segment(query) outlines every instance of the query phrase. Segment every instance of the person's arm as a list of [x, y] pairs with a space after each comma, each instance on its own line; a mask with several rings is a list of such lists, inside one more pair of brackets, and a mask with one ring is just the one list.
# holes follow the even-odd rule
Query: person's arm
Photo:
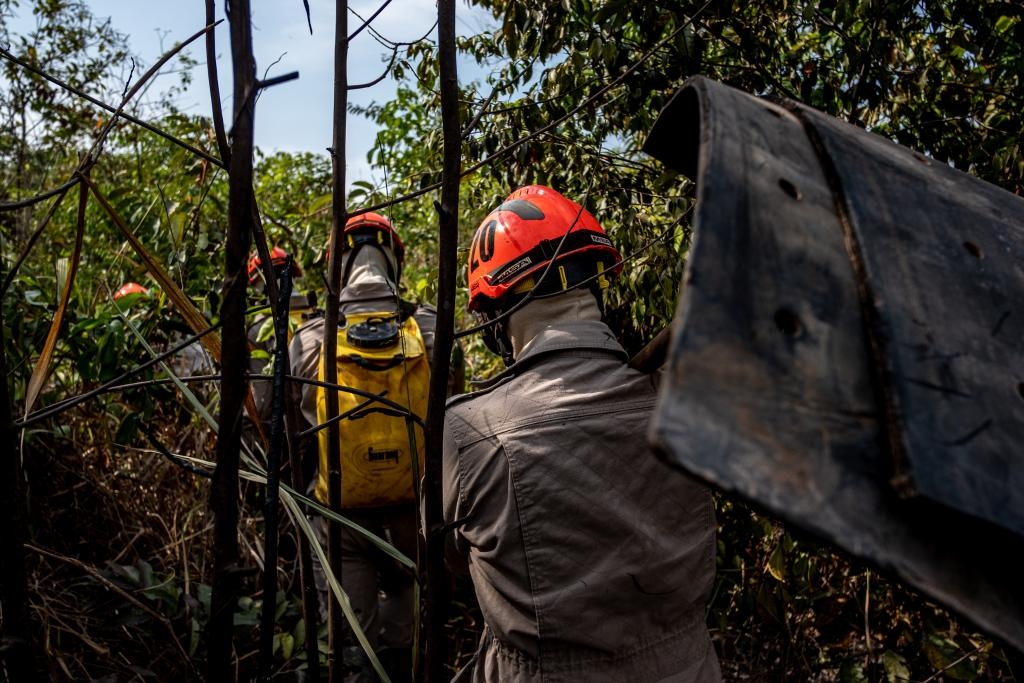
[[[290, 375], [314, 380], [318, 374], [323, 331], [323, 319], [315, 319], [296, 330], [289, 347]], [[308, 384], [300, 383], [290, 383], [291, 388], [290, 396], [299, 402], [302, 415], [307, 423], [307, 427], [312, 427], [317, 423], [316, 412], [316, 387]]]
[[[428, 356], [432, 361], [433, 355], [436, 325], [436, 310], [431, 306], [422, 304], [417, 306], [414, 316], [419, 327]], [[465, 366], [464, 353], [456, 340], [452, 352], [451, 363], [449, 369], [449, 374], [447, 398], [465, 392]]]

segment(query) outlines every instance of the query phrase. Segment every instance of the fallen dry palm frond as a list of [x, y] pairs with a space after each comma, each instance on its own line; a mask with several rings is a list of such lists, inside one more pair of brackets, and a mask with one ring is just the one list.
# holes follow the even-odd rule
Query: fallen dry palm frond
[[57, 308], [42, 350], [31, 375], [26, 392], [24, 415], [28, 415], [39, 394], [45, 380], [56, 346], [62, 321], [70, 298], [82, 250], [87, 200], [86, 186], [80, 185], [79, 200], [74, 249]]
[[[201, 339], [202, 343], [217, 364], [222, 364], [222, 348], [220, 336], [215, 332], [210, 332], [210, 323], [174, 281], [156, 258], [151, 255], [124, 220], [99, 189], [88, 177], [82, 177], [85, 183], [116, 226], [145, 265], [148, 271], [158, 282], [165, 293], [196, 335], [202, 335]], [[245, 408], [258, 432], [263, 443], [267, 441], [251, 389], [246, 389]]]

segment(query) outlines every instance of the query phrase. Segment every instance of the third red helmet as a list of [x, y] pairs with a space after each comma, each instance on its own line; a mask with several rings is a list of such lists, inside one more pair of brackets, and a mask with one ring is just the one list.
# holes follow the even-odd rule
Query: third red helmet
[[[516, 190], [485, 218], [477, 230], [470, 247], [468, 269], [469, 295], [469, 311], [490, 307], [510, 293], [522, 293], [532, 288], [553, 257], [558, 264], [570, 257], [585, 256], [588, 263], [588, 275], [618, 274], [621, 270], [621, 257], [594, 216], [580, 205], [547, 186], [531, 185]], [[564, 272], [549, 272], [545, 279], [554, 278], [565, 289], [579, 283], [568, 281]]]
[[149, 295], [149, 290], [140, 284], [133, 282], [129, 282], [122, 285], [113, 295], [113, 299], [116, 301], [127, 295], [134, 294], [142, 294]]

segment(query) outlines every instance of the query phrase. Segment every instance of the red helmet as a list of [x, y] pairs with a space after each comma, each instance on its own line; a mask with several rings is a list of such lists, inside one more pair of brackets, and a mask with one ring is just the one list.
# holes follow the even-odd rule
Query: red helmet
[[[575, 202], [548, 187], [532, 185], [517, 189], [483, 220], [471, 243], [468, 266], [469, 298], [468, 309], [473, 311], [489, 307], [510, 293], [526, 293], [536, 285], [535, 278], [540, 276], [557, 251], [556, 263], [562, 266], [544, 279], [567, 289], [595, 275], [602, 281], [605, 273], [618, 274], [621, 270], [621, 257], [594, 216]], [[566, 258], [586, 255], [587, 259], [570, 258], [570, 263], [586, 263], [585, 272], [566, 274]]]
[[136, 294], [149, 294], [149, 290], [137, 283], [133, 282], [129, 282], [122, 285], [113, 295], [113, 299], [116, 301], [127, 295]]
[[[255, 285], [259, 278], [260, 269], [262, 262], [257, 252], [250, 257], [248, 264], [247, 272], [250, 285]], [[272, 267], [279, 267], [284, 265], [288, 262], [289, 255], [284, 249], [278, 246], [274, 246], [270, 251], [271, 263]], [[301, 267], [293, 260], [291, 272], [293, 277], [298, 277], [302, 275]]]
[[380, 214], [373, 212], [367, 212], [348, 218], [343, 231], [343, 252], [367, 243], [390, 247], [394, 252], [399, 270], [404, 265], [404, 245], [398, 233], [387, 218]]
[[[342, 235], [343, 242], [341, 252], [352, 252], [352, 256], [367, 244], [379, 247], [388, 247], [393, 255], [393, 259], [388, 259], [391, 278], [397, 283], [400, 279], [403, 265], [405, 248], [400, 236], [387, 218], [375, 212], [367, 212], [350, 217], [346, 222]], [[342, 279], [343, 284], [347, 283], [352, 261], [351, 255], [346, 264]], [[330, 243], [326, 253], [330, 254]]]

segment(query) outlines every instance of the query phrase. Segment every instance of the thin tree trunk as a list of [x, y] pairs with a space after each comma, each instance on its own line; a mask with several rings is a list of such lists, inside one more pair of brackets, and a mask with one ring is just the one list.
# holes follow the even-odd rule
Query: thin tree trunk
[[[347, 0], [338, 0], [336, 7], [335, 33], [332, 166], [332, 231], [328, 261], [328, 279], [322, 357], [325, 369], [324, 380], [331, 384], [337, 384], [337, 331], [339, 315], [338, 311], [341, 283], [341, 236], [347, 218], [345, 196], [345, 143], [348, 91], [347, 67], [348, 41]], [[331, 597], [329, 607], [329, 643], [328, 650], [329, 682], [340, 683], [345, 672], [340, 652], [344, 635], [345, 617], [337, 600]], [[342, 476], [339, 459], [334, 455], [340, 452], [340, 424], [334, 421], [327, 429], [328, 469], [329, 508], [340, 513], [341, 506]], [[329, 565], [341, 582], [341, 530], [339, 525], [331, 523], [329, 527], [328, 542]], [[326, 391], [326, 415], [329, 420], [338, 415], [339, 403], [337, 392]]]
[[249, 250], [253, 206], [252, 202], [255, 66], [252, 50], [250, 0], [228, 0], [234, 81], [233, 96], [234, 110], [229, 177], [228, 231], [225, 252], [225, 280], [221, 313], [223, 337], [221, 396], [217, 461], [211, 492], [211, 507], [215, 516], [214, 533], [215, 559], [211, 613], [207, 628], [208, 649], [207, 679], [211, 681], [227, 681], [235, 679], [231, 671], [233, 615], [238, 596], [240, 577], [238, 533], [238, 478], [242, 411], [247, 390], [245, 376], [249, 358], [245, 326], [247, 274], [246, 265]]
[[275, 338], [272, 392], [272, 412], [270, 442], [267, 452], [267, 478], [264, 511], [264, 581], [260, 636], [260, 678], [268, 682], [272, 679], [273, 645], [277, 600], [277, 581], [279, 501], [281, 454], [285, 444], [285, 380], [288, 349], [289, 303], [292, 289], [291, 274], [291, 257], [282, 271], [277, 305], [273, 313]]
[[[307, 670], [310, 680], [316, 682], [320, 680], [319, 646], [318, 642], [319, 592], [316, 585], [311, 557], [310, 541], [304, 533], [297, 534], [303, 612], [306, 628], [305, 646], [307, 657]], [[286, 393], [286, 428], [288, 436], [292, 488], [299, 493], [306, 492], [308, 483], [303, 476], [303, 459], [306, 449], [306, 440], [297, 438], [297, 430], [295, 425], [300, 424], [299, 406], [292, 398], [292, 392]]]
[[426, 549], [427, 606], [426, 611], [426, 679], [428, 683], [439, 683], [450, 678], [446, 673], [447, 653], [445, 630], [448, 586], [444, 561], [444, 545], [441, 497], [442, 492], [441, 475], [445, 395], [448, 383], [454, 335], [454, 315], [457, 261], [459, 194], [459, 176], [461, 161], [461, 126], [459, 114], [455, 35], [455, 0], [438, 0], [438, 35], [440, 88], [443, 143], [441, 194], [439, 206], [439, 255], [438, 312], [435, 336], [427, 420], [424, 494], [425, 526], [428, 531]]

